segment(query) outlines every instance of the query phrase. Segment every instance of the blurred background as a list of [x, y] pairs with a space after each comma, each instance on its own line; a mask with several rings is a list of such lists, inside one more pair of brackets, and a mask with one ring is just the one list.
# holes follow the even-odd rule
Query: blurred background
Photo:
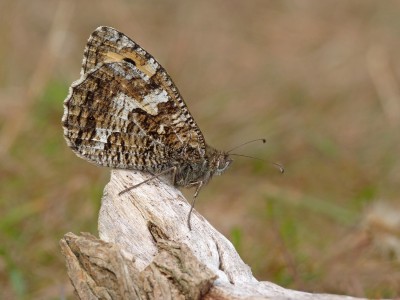
[[[97, 217], [102, 191], [109, 178], [110, 170], [92, 165], [76, 157], [64, 142], [61, 123], [63, 104], [71, 82], [78, 79], [85, 44], [92, 31], [100, 25], [112, 26], [128, 35], [156, 57], [170, 74], [180, 90], [209, 144], [219, 149], [227, 149], [251, 139], [266, 137], [267, 144], [251, 144], [235, 152], [284, 164], [286, 171], [283, 175], [268, 163], [238, 157], [224, 176], [215, 178], [200, 194], [196, 209], [233, 242], [241, 256], [259, 280], [267, 280], [292, 289], [378, 298], [400, 296], [400, 159], [400, 55], [400, 3], [396, 1], [275, 0], [161, 1], [91, 1], [18, 0], [0, 2], [0, 299], [74, 299], [58, 243], [65, 233], [86, 231], [97, 235]], [[183, 191], [190, 197], [194, 191]]]

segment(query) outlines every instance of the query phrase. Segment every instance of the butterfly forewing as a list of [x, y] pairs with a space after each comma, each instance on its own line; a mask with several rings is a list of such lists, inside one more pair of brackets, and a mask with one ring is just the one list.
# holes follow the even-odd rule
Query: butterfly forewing
[[189, 112], [176, 87], [166, 72], [153, 57], [123, 34], [109, 27], [100, 27], [90, 36], [85, 52], [81, 73], [81, 79], [73, 83], [68, 96], [64, 103], [64, 113], [63, 120], [64, 134], [69, 145], [79, 156], [96, 164], [116, 168], [150, 170], [161, 170], [173, 165], [174, 160], [181, 160], [183, 156], [188, 160], [199, 161], [205, 156], [206, 147], [203, 136]]

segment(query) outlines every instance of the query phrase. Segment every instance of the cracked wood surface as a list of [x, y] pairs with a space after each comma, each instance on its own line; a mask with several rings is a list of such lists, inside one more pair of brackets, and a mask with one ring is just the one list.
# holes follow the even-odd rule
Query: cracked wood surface
[[143, 181], [151, 176], [140, 172], [113, 170], [110, 181], [105, 188], [100, 209], [98, 225], [100, 240], [86, 233], [80, 237], [68, 233], [61, 241], [61, 248], [67, 262], [68, 274], [80, 299], [266, 299], [357, 299], [353, 297], [324, 294], [314, 294], [286, 289], [269, 282], [259, 282], [253, 276], [250, 269], [241, 259], [231, 243], [205, 220], [200, 214], [194, 211], [192, 217], [192, 231], [188, 229], [186, 221], [190, 206], [179, 190], [166, 183], [167, 179], [155, 179], [118, 197], [118, 193], [128, 187]]

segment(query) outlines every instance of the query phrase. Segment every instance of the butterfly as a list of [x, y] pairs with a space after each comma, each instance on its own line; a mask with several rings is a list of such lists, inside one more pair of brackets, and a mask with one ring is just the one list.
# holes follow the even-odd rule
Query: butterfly
[[[219, 151], [207, 144], [202, 133], [194, 120], [177, 88], [168, 74], [155, 58], [124, 34], [110, 27], [103, 26], [96, 29], [89, 38], [84, 53], [80, 79], [72, 83], [67, 97], [64, 102], [64, 113], [62, 119], [64, 135], [68, 145], [76, 155], [96, 165], [119, 169], [128, 169], [145, 171], [155, 174], [149, 180], [164, 174], [171, 174], [172, 182], [176, 187], [194, 187], [195, 191], [187, 222], [190, 229], [190, 216], [197, 196], [200, 190], [213, 176], [221, 174], [228, 169], [232, 162], [229, 152]], [[138, 186], [138, 184], [121, 192], [120, 194]]]

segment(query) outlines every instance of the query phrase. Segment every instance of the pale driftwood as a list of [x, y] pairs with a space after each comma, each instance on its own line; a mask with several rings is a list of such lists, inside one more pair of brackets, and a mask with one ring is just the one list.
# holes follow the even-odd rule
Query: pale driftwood
[[250, 269], [241, 259], [230, 242], [210, 225], [201, 215], [194, 211], [192, 218], [192, 231], [188, 229], [186, 219], [190, 206], [179, 191], [161, 179], [155, 179], [120, 196], [117, 194], [127, 187], [143, 181], [150, 176], [139, 172], [113, 170], [110, 181], [104, 190], [98, 224], [100, 240], [89, 234], [79, 236], [69, 233], [61, 241], [62, 251], [66, 259], [69, 276], [80, 299], [258, 299], [356, 299], [351, 297], [325, 294], [314, 294], [286, 289], [269, 282], [259, 282], [253, 276]]

